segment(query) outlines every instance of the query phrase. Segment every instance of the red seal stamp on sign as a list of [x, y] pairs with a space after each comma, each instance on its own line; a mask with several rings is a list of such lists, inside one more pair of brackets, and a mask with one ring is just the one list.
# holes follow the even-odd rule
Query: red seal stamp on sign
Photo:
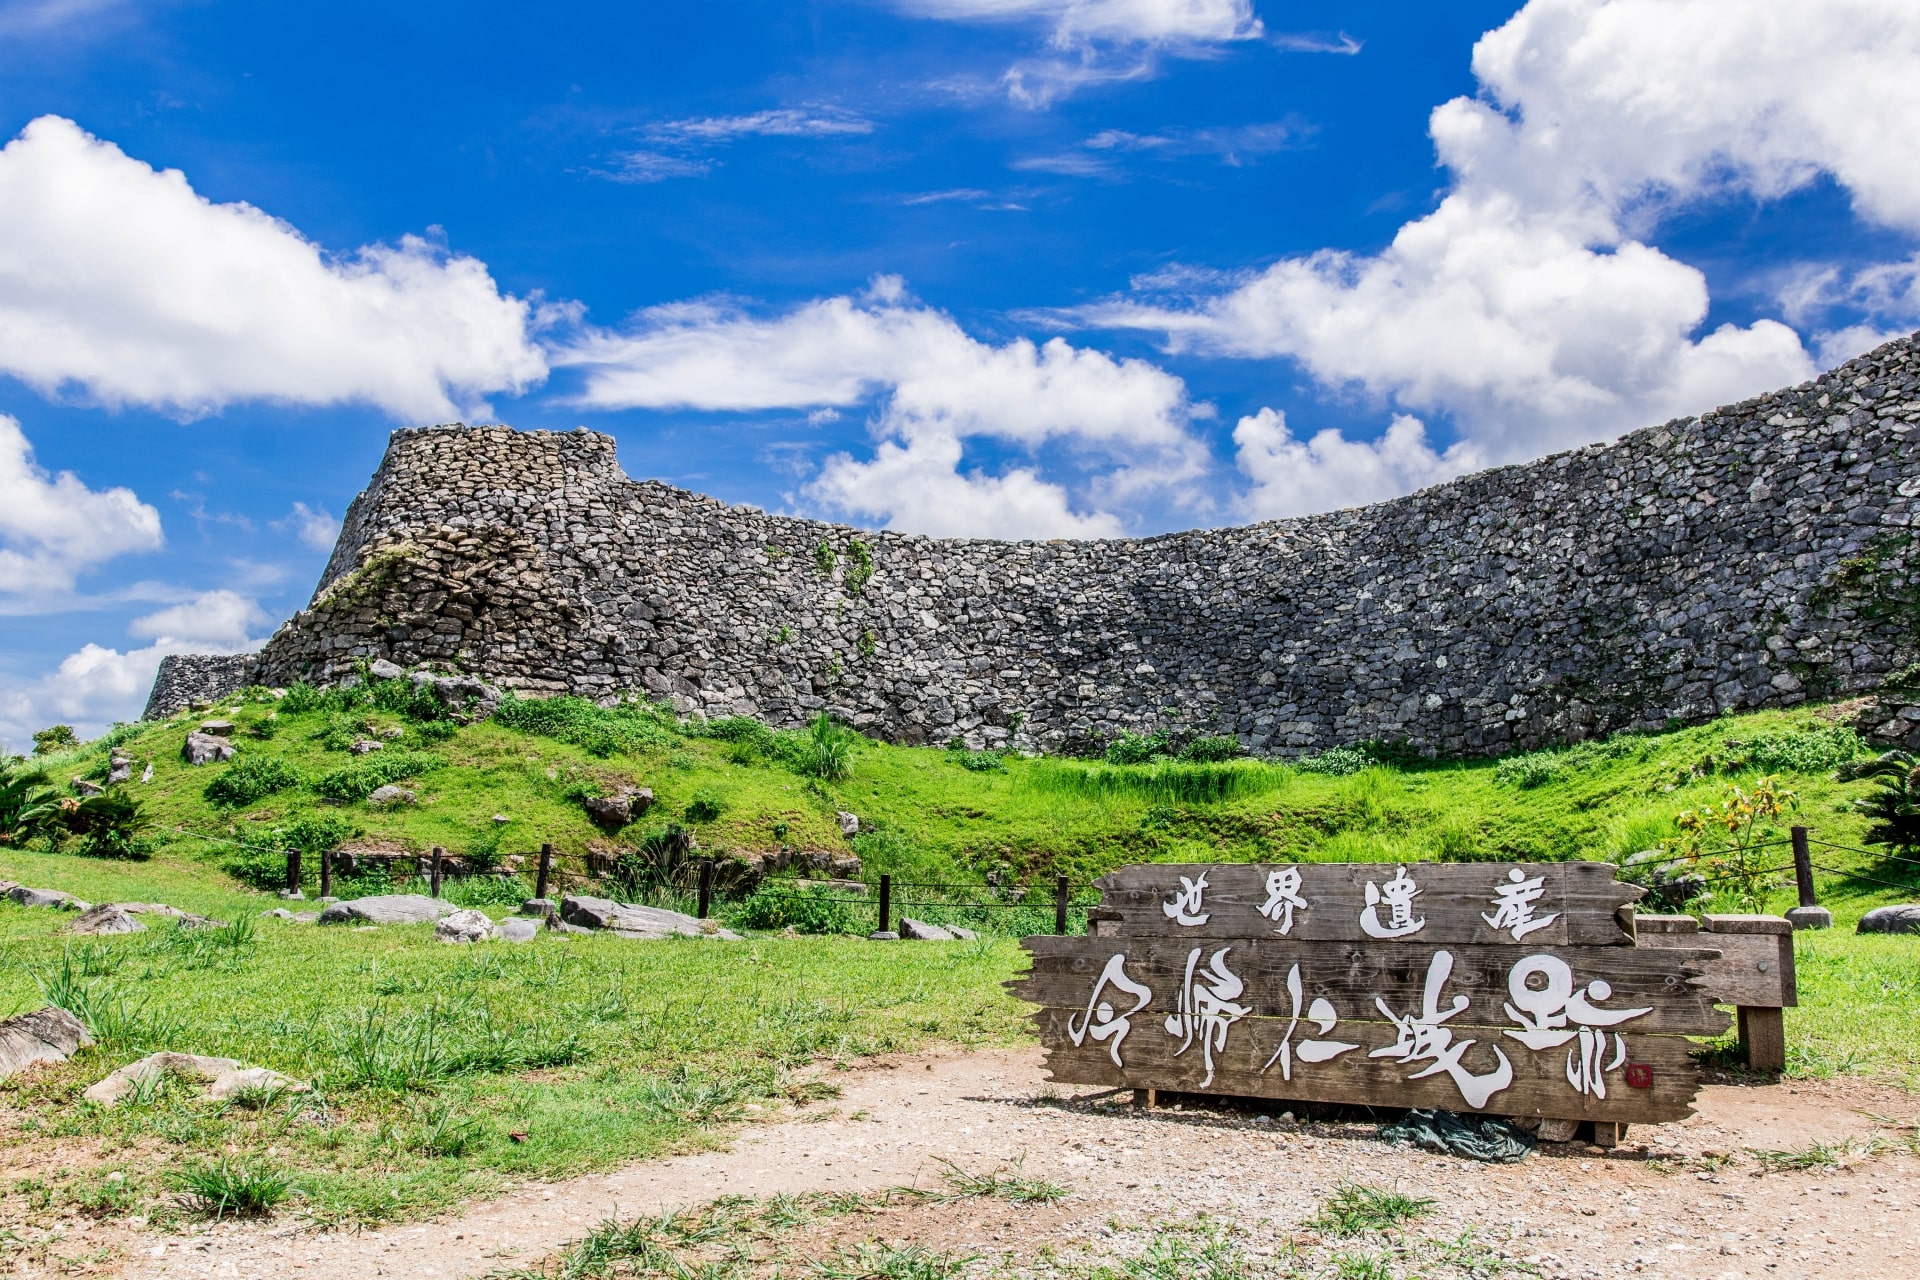
[[1628, 1064], [1625, 1070], [1625, 1077], [1627, 1085], [1632, 1088], [1644, 1089], [1653, 1087], [1653, 1070], [1651, 1065], [1642, 1063]]

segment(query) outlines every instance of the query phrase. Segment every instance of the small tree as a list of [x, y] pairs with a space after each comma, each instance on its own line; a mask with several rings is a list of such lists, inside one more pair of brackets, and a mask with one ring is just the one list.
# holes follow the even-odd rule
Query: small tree
[[77, 734], [71, 726], [63, 724], [57, 724], [37, 732], [33, 736], [35, 756], [44, 756], [58, 753], [78, 747], [80, 743]]
[[1762, 911], [1767, 894], [1781, 883], [1781, 869], [1771, 865], [1775, 856], [1767, 845], [1779, 836], [1776, 821], [1799, 806], [1795, 793], [1778, 788], [1778, 779], [1767, 775], [1748, 788], [1729, 786], [1722, 803], [1682, 812], [1674, 818], [1681, 835], [1664, 844], [1695, 865], [1710, 868], [1712, 878], [1730, 884], [1739, 902], [1750, 912]]

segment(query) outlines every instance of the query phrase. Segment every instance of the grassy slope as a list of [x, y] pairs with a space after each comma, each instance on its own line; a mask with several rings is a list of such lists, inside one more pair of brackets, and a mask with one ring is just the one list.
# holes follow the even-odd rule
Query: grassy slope
[[[710, 1141], [712, 1123], [750, 1105], [780, 1105], [797, 1066], [930, 1042], [1009, 1042], [1025, 1035], [1019, 1009], [997, 987], [1020, 963], [1009, 942], [889, 949], [846, 938], [761, 938], [737, 945], [545, 938], [525, 948], [437, 946], [425, 928], [359, 933], [262, 921], [252, 942], [198, 954], [164, 931], [71, 946], [59, 914], [0, 905], [0, 1014], [41, 1003], [34, 976], [77, 962], [98, 997], [123, 998], [135, 1015], [122, 1039], [56, 1069], [0, 1084], [5, 1125], [78, 1140], [107, 1163], [7, 1194], [118, 1212], [157, 1196], [167, 1164], [220, 1152], [262, 1153], [299, 1171], [314, 1214], [363, 1220], [424, 1212], [513, 1176], [562, 1174]], [[764, 850], [786, 845], [844, 849], [833, 811], [850, 808], [883, 834], [858, 841], [869, 870], [937, 880], [1064, 872], [1082, 879], [1121, 862], [1175, 859], [1386, 859], [1607, 856], [1668, 834], [1675, 810], [1716, 798], [1733, 777], [1699, 769], [1753, 735], [1811, 719], [1771, 712], [1653, 737], [1531, 790], [1500, 784], [1492, 764], [1373, 770], [1342, 779], [1254, 765], [1253, 795], [1194, 805], [1126, 792], [1088, 796], [1072, 762], [1008, 760], [1002, 772], [971, 773], [940, 751], [867, 746], [846, 783], [822, 784], [710, 738], [676, 737], [643, 754], [596, 759], [566, 744], [481, 724], [434, 748], [448, 765], [419, 779], [420, 806], [395, 813], [340, 807], [372, 837], [460, 850], [500, 812], [511, 819], [502, 851], [529, 850], [545, 839], [574, 854], [599, 836], [565, 793], [583, 780], [645, 782], [661, 799], [654, 818], [680, 817], [697, 792], [720, 797], [724, 810], [699, 828], [704, 848]], [[191, 770], [178, 759], [186, 720], [142, 728], [124, 745], [156, 770], [147, 794], [169, 837], [150, 862], [112, 863], [38, 851], [0, 851], [0, 877], [65, 889], [92, 900], [160, 900], [227, 919], [250, 918], [273, 902], [219, 871], [220, 843], [319, 807], [310, 791], [287, 792], [230, 815], [201, 794], [220, 766]], [[1920, 998], [1914, 938], [1864, 939], [1839, 931], [1798, 940], [1803, 1007], [1788, 1016], [1792, 1061], [1799, 1072], [1868, 1071], [1920, 1083], [1911, 1019]], [[258, 1113], [164, 1096], [148, 1107], [105, 1114], [72, 1105], [80, 1089], [120, 1062], [154, 1047], [229, 1054], [319, 1083], [325, 1111], [286, 1104]], [[267, 706], [240, 711], [243, 753], [282, 756], [312, 776], [349, 760], [318, 742], [323, 714], [281, 715], [271, 741], [245, 736]], [[1817, 836], [1853, 845], [1862, 831], [1845, 800], [1860, 789], [1813, 774], [1788, 777]], [[1846, 926], [1866, 907], [1902, 894], [1826, 877], [1821, 892]], [[49, 762], [61, 778], [102, 767], [97, 747]], [[435, 1154], [434, 1130], [473, 1126], [459, 1155]], [[1822, 855], [1885, 876], [1886, 866], [1851, 856]]]

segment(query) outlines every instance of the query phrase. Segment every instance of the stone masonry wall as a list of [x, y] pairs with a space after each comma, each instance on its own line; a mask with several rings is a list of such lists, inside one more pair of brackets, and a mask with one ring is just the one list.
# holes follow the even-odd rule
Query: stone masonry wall
[[1920, 599], [1904, 553], [1920, 482], [1920, 356], [1909, 337], [1801, 386], [1536, 462], [1476, 474], [1387, 503], [1291, 520], [1133, 540], [1000, 542], [876, 533], [763, 513], [622, 474], [610, 437], [456, 427], [396, 431], [376, 479], [352, 506], [318, 594], [264, 648], [252, 675], [266, 683], [337, 679], [372, 657], [472, 672], [520, 691], [601, 695], [642, 688], [686, 710], [794, 725], [826, 707], [872, 734], [906, 742], [1026, 742], [1051, 750], [1088, 750], [1123, 728], [1235, 734], [1253, 751], [1290, 757], [1364, 739], [1409, 740], [1425, 751], [1477, 755], [1874, 689], [1913, 658]]

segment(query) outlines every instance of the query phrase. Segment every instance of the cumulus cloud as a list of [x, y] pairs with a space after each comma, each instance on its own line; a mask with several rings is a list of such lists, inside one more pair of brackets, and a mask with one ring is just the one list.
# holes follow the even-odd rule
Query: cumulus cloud
[[1025, 452], [1059, 444], [1093, 469], [1087, 490], [1121, 498], [1176, 486], [1196, 473], [1203, 450], [1187, 429], [1194, 412], [1182, 380], [1143, 360], [1114, 358], [1055, 338], [1041, 345], [1020, 337], [997, 346], [971, 337], [949, 316], [911, 301], [897, 279], [882, 277], [864, 295], [826, 298], [771, 316], [706, 301], [654, 308], [622, 332], [593, 332], [553, 357], [557, 365], [581, 367], [586, 380], [577, 402], [596, 409], [692, 409], [714, 411], [872, 408], [879, 447], [871, 462], [835, 457], [807, 493], [817, 502], [899, 528], [1049, 536], [1118, 528], [1118, 517], [1108, 512], [1074, 512], [1064, 491], [1017, 467], [998, 477], [961, 469], [964, 441], [989, 439]]
[[71, 591], [78, 575], [121, 554], [158, 550], [164, 542], [159, 512], [123, 486], [95, 491], [71, 472], [51, 474], [35, 462], [31, 445], [16, 419], [0, 414], [0, 594], [28, 597], [60, 597]]
[[[1920, 137], [1903, 123], [1920, 114], [1920, 10], [1902, 0], [1841, 0], [1819, 7], [1786, 0], [1535, 0], [1477, 44], [1472, 59], [1481, 95], [1447, 102], [1433, 112], [1430, 132], [1451, 184], [1436, 210], [1403, 226], [1385, 251], [1367, 255], [1332, 249], [1292, 258], [1201, 298], [1145, 292], [1080, 314], [1098, 323], [1164, 330], [1175, 348], [1258, 358], [1290, 357], [1324, 386], [1358, 391], [1414, 412], [1448, 414], [1472, 455], [1491, 463], [1530, 457], [1809, 377], [1816, 368], [1796, 332], [1772, 318], [1700, 333], [1710, 299], [1703, 274], [1644, 241], [1667, 209], [1730, 194], [1773, 200], [1826, 175], [1846, 190], [1863, 220], [1902, 230], [1920, 229]], [[1330, 441], [1287, 456], [1326, 475], [1302, 491], [1322, 490], [1336, 504], [1335, 482], [1363, 486]], [[1887, 328], [1868, 323], [1823, 338], [1822, 355], [1856, 347]], [[1856, 295], [1904, 296], [1900, 266], [1860, 283]], [[1256, 455], [1270, 433], [1252, 430]], [[1420, 483], [1418, 466], [1401, 483]]]
[[1438, 453], [1428, 443], [1424, 424], [1413, 416], [1397, 415], [1384, 435], [1372, 442], [1350, 441], [1333, 429], [1322, 430], [1303, 442], [1294, 436], [1282, 412], [1267, 407], [1240, 420], [1233, 433], [1239, 470], [1252, 482], [1242, 501], [1243, 512], [1251, 519], [1283, 518], [1382, 500], [1435, 484], [1484, 465], [1474, 446], [1461, 441]]
[[61, 117], [41, 116], [0, 152], [0, 369], [49, 394], [76, 394], [108, 406], [143, 405], [193, 417], [238, 401], [263, 400], [306, 405], [365, 403], [407, 420], [446, 419], [481, 406], [477, 398], [491, 392], [518, 393], [544, 379], [547, 365], [529, 330], [551, 316], [529, 301], [501, 294], [483, 264], [415, 237], [332, 256], [284, 223], [245, 203], [216, 204], [197, 194], [178, 170], [157, 171]]
[[339, 533], [341, 522], [323, 507], [311, 509], [306, 503], [295, 501], [287, 516], [273, 522], [273, 529], [291, 533], [311, 549], [326, 551], [332, 548]]
[[219, 589], [132, 621], [128, 633], [152, 643], [123, 651], [90, 642], [64, 659], [55, 670], [32, 682], [0, 687], [0, 749], [26, 750], [34, 731], [55, 723], [71, 724], [85, 736], [95, 736], [113, 722], [136, 719], [142, 711], [161, 657], [173, 653], [233, 653], [250, 651], [263, 642], [251, 633], [269, 620], [255, 601], [238, 593]]

